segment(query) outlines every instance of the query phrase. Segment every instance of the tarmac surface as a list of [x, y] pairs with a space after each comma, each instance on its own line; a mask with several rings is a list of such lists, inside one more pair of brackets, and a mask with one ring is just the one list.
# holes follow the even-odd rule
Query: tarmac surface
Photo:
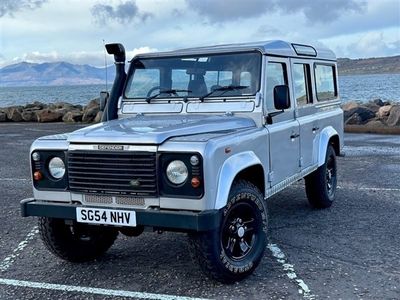
[[136, 238], [130, 238], [120, 235], [111, 249], [100, 259], [94, 262], [81, 264], [68, 263], [53, 256], [44, 247], [38, 235], [36, 218], [21, 218], [19, 200], [32, 196], [28, 156], [30, 144], [40, 136], [76, 130], [80, 125], [4, 123], [0, 125], [0, 188], [2, 192], [0, 199], [0, 299], [188, 299], [198, 298], [221, 299], [400, 299], [400, 136], [345, 134], [345, 157], [338, 158], [339, 176], [337, 200], [329, 210], [314, 210], [308, 205], [302, 181], [290, 187], [271, 198], [268, 203], [270, 223], [269, 245], [264, 258], [254, 274], [242, 282], [232, 285], [223, 285], [207, 279], [189, 257], [186, 234], [176, 233], [146, 233]]

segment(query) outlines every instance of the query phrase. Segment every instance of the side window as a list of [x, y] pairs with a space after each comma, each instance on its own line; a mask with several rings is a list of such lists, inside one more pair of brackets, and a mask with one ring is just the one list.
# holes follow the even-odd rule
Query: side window
[[293, 71], [294, 89], [297, 106], [300, 107], [312, 102], [312, 95], [310, 83], [310, 68], [308, 64], [293, 64]]
[[267, 110], [269, 111], [273, 111], [275, 110], [274, 103], [273, 91], [275, 86], [280, 85], [286, 85], [287, 83], [287, 79], [286, 64], [278, 62], [270, 62], [267, 64], [266, 75], [267, 80], [266, 87], [266, 95]]
[[135, 75], [130, 78], [133, 78], [133, 83], [127, 86], [133, 87], [137, 87], [132, 90], [128, 90], [124, 93], [130, 98], [142, 98], [147, 97], [147, 93], [151, 88], [155, 87], [160, 86], [160, 69], [135, 69]]
[[323, 101], [335, 99], [337, 95], [337, 89], [335, 81], [335, 66], [316, 64], [315, 67], [315, 78], [316, 92], [318, 101]]

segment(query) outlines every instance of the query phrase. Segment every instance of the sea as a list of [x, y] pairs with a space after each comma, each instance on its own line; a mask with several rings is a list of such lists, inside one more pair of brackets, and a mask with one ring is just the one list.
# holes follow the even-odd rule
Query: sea
[[[100, 91], [106, 90], [106, 85], [87, 85], [65, 86], [43, 86], [21, 87], [2, 87], [0, 82], [0, 107], [4, 107], [16, 105], [23, 105], [37, 101], [45, 103], [64, 102], [85, 105], [91, 100], [98, 97]], [[372, 75], [353, 75], [339, 76], [339, 89], [342, 102], [352, 101], [365, 102], [378, 98], [384, 101], [389, 101], [400, 102], [400, 74], [376, 74]], [[108, 90], [110, 89], [110, 85], [108, 85]]]

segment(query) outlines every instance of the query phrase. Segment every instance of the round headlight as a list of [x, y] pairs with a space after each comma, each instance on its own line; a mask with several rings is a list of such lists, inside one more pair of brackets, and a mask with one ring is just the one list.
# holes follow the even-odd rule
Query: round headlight
[[54, 157], [49, 161], [48, 168], [51, 175], [53, 177], [56, 179], [61, 179], [65, 174], [65, 167], [64, 163], [62, 159], [58, 157]]
[[184, 162], [183, 162], [179, 160], [173, 160], [168, 166], [166, 170], [166, 173], [167, 177], [171, 183], [178, 185], [183, 183], [187, 180], [188, 176], [188, 170]]

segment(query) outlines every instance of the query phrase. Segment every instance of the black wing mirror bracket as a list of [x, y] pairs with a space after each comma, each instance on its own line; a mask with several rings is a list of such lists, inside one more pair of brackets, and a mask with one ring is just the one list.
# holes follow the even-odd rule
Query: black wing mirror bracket
[[273, 117], [280, 114], [284, 112], [284, 110], [290, 108], [290, 100], [289, 89], [287, 85], [277, 85], [276, 87], [275, 85], [273, 92], [274, 102], [274, 106], [277, 111], [275, 112], [269, 113], [266, 119], [267, 124], [272, 124], [273, 122], [272, 117]]

